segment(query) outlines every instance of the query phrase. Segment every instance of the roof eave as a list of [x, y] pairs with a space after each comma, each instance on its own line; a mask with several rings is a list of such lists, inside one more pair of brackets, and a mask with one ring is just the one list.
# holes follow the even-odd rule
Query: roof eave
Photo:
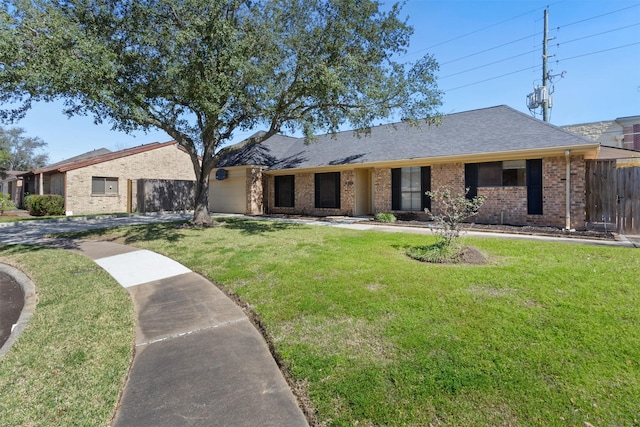
[[427, 157], [360, 163], [353, 163], [338, 165], [322, 165], [313, 167], [280, 169], [266, 169], [265, 173], [275, 175], [290, 174], [294, 171], [300, 173], [316, 171], [333, 171], [348, 170], [356, 168], [378, 168], [401, 167], [420, 166], [451, 163], [479, 163], [495, 161], [516, 160], [564, 156], [567, 151], [572, 155], [582, 155], [587, 159], [597, 159], [600, 148], [600, 143], [560, 146], [549, 148], [542, 148], [495, 152]]

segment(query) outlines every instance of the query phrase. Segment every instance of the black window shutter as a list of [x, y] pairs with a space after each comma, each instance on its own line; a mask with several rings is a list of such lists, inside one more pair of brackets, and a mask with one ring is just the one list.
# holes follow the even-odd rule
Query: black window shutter
[[281, 184], [282, 178], [279, 176], [275, 176], [277, 177], [274, 177], [274, 206], [276, 207], [280, 207], [281, 205]]
[[469, 189], [466, 195], [466, 198], [471, 199], [477, 196], [478, 180], [478, 163], [472, 164], [465, 164], [465, 188]]
[[391, 169], [391, 180], [392, 202], [392, 210], [401, 210], [401, 168]]
[[543, 215], [543, 190], [542, 179], [543, 175], [542, 170], [542, 159], [533, 159], [531, 160], [527, 160], [526, 169], [527, 193], [527, 206], [529, 215]]
[[340, 198], [341, 192], [341, 176], [340, 172], [335, 172], [333, 176], [334, 180], [334, 186], [335, 184], [334, 190], [335, 192], [334, 207], [338, 209], [341, 207], [341, 196]]
[[315, 207], [317, 208], [321, 207], [321, 200], [320, 191], [322, 175], [320, 174], [315, 174]]
[[431, 191], [431, 170], [430, 166], [421, 167], [421, 181], [422, 203], [422, 211], [426, 208], [430, 210], [431, 208], [431, 198], [425, 194], [427, 191]]
[[293, 176], [290, 176], [290, 193], [289, 198], [290, 196], [289, 203], [289, 207], [294, 207], [295, 205], [295, 176], [291, 175]]

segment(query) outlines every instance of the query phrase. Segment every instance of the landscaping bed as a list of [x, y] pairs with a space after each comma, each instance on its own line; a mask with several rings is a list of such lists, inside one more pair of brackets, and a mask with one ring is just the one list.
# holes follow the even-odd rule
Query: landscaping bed
[[[617, 240], [617, 233], [612, 230], [600, 230], [596, 229], [590, 230], [575, 230], [569, 231], [559, 227], [542, 226], [520, 225], [503, 225], [470, 223], [466, 223], [461, 227], [467, 231], [480, 231], [513, 234], [533, 235], [576, 238], [598, 239], [605, 240]], [[428, 228], [433, 228], [437, 226], [434, 222], [425, 220], [413, 219], [413, 215], [409, 215], [405, 216], [399, 215], [397, 220], [393, 222], [380, 222], [373, 219], [360, 219], [356, 217], [318, 217], [302, 215], [294, 215], [274, 214], [268, 216], [273, 218], [296, 219], [332, 222], [353, 222], [362, 224], [388, 226], [398, 226]]]

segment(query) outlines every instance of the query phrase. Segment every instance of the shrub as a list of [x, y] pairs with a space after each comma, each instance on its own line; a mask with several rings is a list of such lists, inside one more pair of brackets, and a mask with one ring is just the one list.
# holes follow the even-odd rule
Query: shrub
[[462, 222], [468, 218], [477, 214], [480, 207], [485, 201], [485, 196], [477, 196], [468, 200], [464, 194], [454, 194], [447, 188], [441, 188], [434, 191], [429, 191], [425, 194], [430, 197], [438, 209], [437, 214], [425, 208], [425, 212], [431, 214], [438, 227], [433, 230], [440, 236], [440, 240], [432, 245], [409, 248], [406, 253], [410, 257], [420, 261], [437, 263], [459, 262], [463, 247], [460, 242], [461, 228]]
[[461, 224], [467, 219], [477, 214], [479, 209], [487, 198], [484, 196], [476, 196], [470, 199], [463, 194], [453, 194], [448, 188], [444, 187], [437, 190], [425, 192], [430, 197], [438, 209], [437, 214], [425, 208], [425, 212], [430, 213], [439, 227], [435, 230], [441, 237], [445, 245], [457, 244], [461, 233]]
[[5, 193], [0, 193], [0, 215], [3, 215], [5, 210], [13, 209], [16, 207], [15, 206], [10, 199], [9, 195]]
[[387, 223], [395, 222], [397, 219], [394, 214], [390, 213], [379, 213], [375, 215], [376, 220], [380, 222]]
[[25, 201], [25, 206], [31, 215], [36, 216], [56, 216], [64, 214], [64, 197], [57, 195], [29, 195]]

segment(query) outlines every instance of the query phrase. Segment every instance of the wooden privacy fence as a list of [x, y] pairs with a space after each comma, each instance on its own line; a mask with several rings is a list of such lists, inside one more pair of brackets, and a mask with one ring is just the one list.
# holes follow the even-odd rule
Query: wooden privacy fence
[[613, 227], [619, 232], [625, 234], [640, 235], [640, 159], [601, 160], [587, 162], [587, 177], [586, 181], [587, 199], [587, 221], [592, 224], [602, 224]]
[[195, 181], [177, 180], [163, 180], [139, 179], [136, 183], [136, 196], [135, 194], [136, 205], [134, 209], [141, 213], [149, 212], [172, 211], [186, 211], [194, 209]]

